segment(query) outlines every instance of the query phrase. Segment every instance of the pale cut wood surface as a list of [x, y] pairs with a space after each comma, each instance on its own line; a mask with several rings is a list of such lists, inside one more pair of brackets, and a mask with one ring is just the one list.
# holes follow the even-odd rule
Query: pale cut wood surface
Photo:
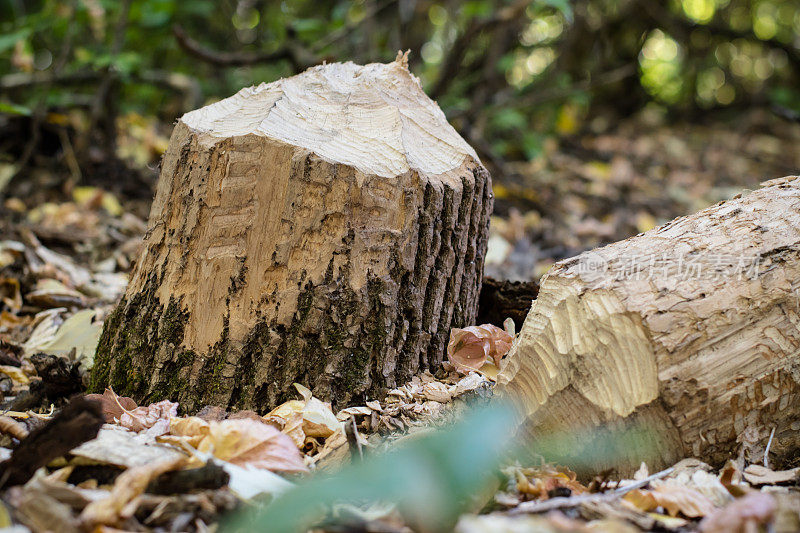
[[[758, 462], [774, 427], [773, 456], [784, 457], [800, 447], [800, 179], [789, 177], [768, 182], [766, 187], [674, 221], [643, 234], [557, 263], [542, 281], [540, 292], [500, 373], [498, 382], [526, 419], [525, 431], [535, 439], [553, 431], [575, 432], [575, 428], [595, 428], [598, 435], [619, 427], [649, 427], [652, 431], [638, 438], [638, 445], [617, 449], [624, 459], [611, 465], [627, 464], [631, 469], [648, 456], [654, 469], [690, 455], [717, 464], [742, 451]], [[575, 449], [592, 453], [593, 440], [576, 436]]]
[[475, 318], [492, 201], [490, 177], [470, 147], [459, 137], [400, 57], [394, 63], [358, 66], [351, 63], [322, 65], [292, 78], [240, 91], [237, 95], [188, 114], [178, 121], [165, 156], [143, 248], [123, 302], [108, 320], [100, 345], [93, 384], [97, 390], [108, 384], [136, 399], [168, 398], [190, 409], [208, 404], [264, 410], [294, 396], [292, 382], [299, 382], [338, 406], [375, 397], [382, 390], [400, 385], [421, 369], [434, 368], [442, 359], [449, 329], [471, 323]]
[[181, 121], [194, 131], [224, 138], [252, 134], [267, 137], [305, 148], [330, 161], [354, 167], [364, 173], [385, 177], [394, 177], [412, 170], [427, 174], [443, 174], [460, 166], [467, 157], [478, 160], [474, 151], [449, 124], [439, 106], [425, 95], [417, 78], [410, 74], [403, 56], [391, 64], [357, 65], [351, 62], [330, 64], [312, 68], [299, 75], [268, 84], [245, 88], [234, 96], [184, 115]]

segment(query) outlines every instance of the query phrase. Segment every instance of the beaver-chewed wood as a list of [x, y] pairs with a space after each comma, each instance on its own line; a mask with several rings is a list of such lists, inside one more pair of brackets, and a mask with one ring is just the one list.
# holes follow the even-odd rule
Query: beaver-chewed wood
[[230, 98], [182, 116], [174, 129], [163, 164], [143, 248], [124, 299], [107, 320], [97, 354], [92, 383], [96, 391], [108, 385], [142, 402], [168, 397], [190, 410], [208, 404], [265, 410], [293, 396], [292, 382], [300, 382], [339, 407], [369, 398], [441, 362], [450, 328], [470, 324], [476, 313], [492, 201], [490, 177], [471, 147], [456, 133], [400, 57], [394, 63], [360, 66], [350, 63], [321, 65], [294, 77], [245, 89]]
[[[609, 467], [633, 471], [645, 459], [651, 468], [663, 467], [688, 456], [719, 464], [744, 452], [747, 459], [760, 462], [772, 434], [770, 455], [775, 465], [800, 450], [800, 179], [791, 177], [771, 181], [763, 188], [671, 222], [643, 234], [557, 263], [542, 281], [540, 291], [497, 381], [526, 418], [525, 432], [537, 440], [562, 432], [572, 440], [571, 453], [596, 459], [596, 471]], [[587, 434], [606, 437], [615, 427], [632, 430], [625, 436], [611, 441], [612, 456], [598, 456], [598, 441]]]

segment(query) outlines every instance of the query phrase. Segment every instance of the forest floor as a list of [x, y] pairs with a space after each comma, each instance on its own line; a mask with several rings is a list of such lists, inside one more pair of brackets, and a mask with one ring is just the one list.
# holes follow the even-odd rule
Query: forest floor
[[[690, 457], [666, 471], [652, 473], [645, 465], [628, 480], [611, 472], [589, 479], [580, 478], [566, 465], [508, 463], [465, 503], [442, 497], [439, 509], [421, 515], [395, 504], [391, 491], [375, 485], [375, 494], [390, 501], [368, 506], [341, 504], [323, 511], [315, 507], [313, 484], [302, 482], [311, 472], [332, 473], [338, 466], [367, 457], [436, 426], [445, 426], [469, 405], [482, 403], [492, 395], [493, 372], [459, 374], [448, 364], [374, 400], [336, 413], [301, 386], [297, 398], [264, 415], [249, 411], [232, 413], [211, 405], [198, 413], [184, 413], [170, 400], [143, 406], [108, 391], [94, 403], [68, 399], [84, 391], [103, 321], [124, 292], [128, 273], [139, 251], [155, 177], [152, 162], [166, 145], [166, 126], [131, 115], [122, 126], [119, 149], [142, 185], [135, 189], [114, 173], [81, 181], [78, 175], [55, 175], [34, 157], [28, 181], [4, 203], [0, 240], [0, 398], [0, 485], [4, 506], [0, 506], [0, 525], [40, 531], [123, 530], [210, 531], [224, 518], [280, 493], [308, 490], [307, 516], [327, 519], [326, 531], [439, 531], [453, 528], [464, 533], [491, 531], [755, 531], [767, 523], [776, 532], [800, 531], [800, 468], [778, 471], [733, 456], [728, 464], [711, 466]], [[767, 113], [754, 110], [733, 120], [719, 120], [703, 125], [671, 124], [649, 113], [545, 145], [543, 156], [526, 163], [507, 163], [494, 183], [496, 203], [486, 264], [487, 276], [535, 282], [556, 260], [630, 236], [758, 186], [759, 182], [796, 172], [800, 165], [800, 125], [784, 122]], [[478, 430], [474, 440], [463, 439], [448, 449], [464, 472], [441, 475], [469, 476], [474, 450], [487, 444]], [[388, 476], [371, 478], [368, 469], [361, 483], [395, 484]]]

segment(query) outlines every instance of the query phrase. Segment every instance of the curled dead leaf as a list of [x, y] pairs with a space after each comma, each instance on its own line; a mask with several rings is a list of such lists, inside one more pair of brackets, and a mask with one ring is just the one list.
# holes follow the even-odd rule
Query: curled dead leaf
[[200, 443], [210, 432], [210, 422], [196, 416], [191, 417], [173, 418], [170, 421], [170, 427], [169, 432], [171, 436], [180, 437], [194, 448], [198, 448]]
[[293, 384], [303, 398], [305, 403], [303, 409], [303, 418], [304, 422], [303, 429], [306, 435], [312, 437], [320, 437], [325, 438], [331, 435], [341, 427], [341, 423], [336, 417], [331, 408], [330, 404], [315, 398], [309, 389], [297, 383]]
[[510, 349], [514, 338], [506, 331], [491, 324], [485, 324], [480, 326], [470, 326], [462, 329], [452, 328], [447, 350], [449, 360], [459, 372], [466, 373], [472, 370], [479, 370], [486, 362], [490, 357], [495, 365], [499, 366], [501, 359]]
[[119, 425], [137, 432], [145, 430], [153, 437], [162, 435], [170, 431], [170, 418], [177, 416], [178, 404], [167, 400], [164, 400], [145, 407], [138, 407], [132, 410], [126, 410], [119, 416]]
[[136, 403], [132, 398], [119, 396], [111, 388], [107, 388], [103, 394], [87, 394], [86, 398], [100, 402], [106, 422], [111, 423], [118, 421], [122, 414], [128, 411], [132, 411], [138, 407]]
[[[302, 430], [304, 442], [306, 437], [326, 438], [342, 427], [341, 423], [333, 412], [329, 403], [323, 402], [314, 396], [309, 389], [299, 384], [293, 384], [304, 400], [290, 400], [280, 405], [264, 416], [263, 420], [281, 429], [286, 433], [293, 432], [292, 438], [299, 442], [300, 434]], [[301, 414], [302, 424], [299, 428], [296, 424], [297, 414]]]

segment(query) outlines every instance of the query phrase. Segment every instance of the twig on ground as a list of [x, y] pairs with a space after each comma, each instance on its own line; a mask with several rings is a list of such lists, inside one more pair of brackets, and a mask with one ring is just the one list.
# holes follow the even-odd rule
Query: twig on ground
[[360, 460], [363, 459], [363, 451], [361, 443], [359, 439], [358, 430], [356, 424], [355, 417], [351, 415], [345, 423], [345, 433], [352, 461]]
[[764, 468], [769, 468], [769, 462], [768, 457], [769, 451], [773, 441], [774, 435], [776, 430], [776, 426], [774, 426], [770, 434], [767, 445], [764, 452], [763, 462]]
[[674, 472], [675, 468], [671, 467], [646, 478], [610, 492], [599, 494], [583, 494], [567, 497], [557, 497], [542, 501], [523, 502], [513, 509], [509, 510], [509, 514], [516, 514], [539, 513], [569, 507], [574, 507], [584, 503], [593, 502], [606, 502], [615, 500], [623, 496], [630, 491], [644, 487], [654, 480], [665, 477]]

